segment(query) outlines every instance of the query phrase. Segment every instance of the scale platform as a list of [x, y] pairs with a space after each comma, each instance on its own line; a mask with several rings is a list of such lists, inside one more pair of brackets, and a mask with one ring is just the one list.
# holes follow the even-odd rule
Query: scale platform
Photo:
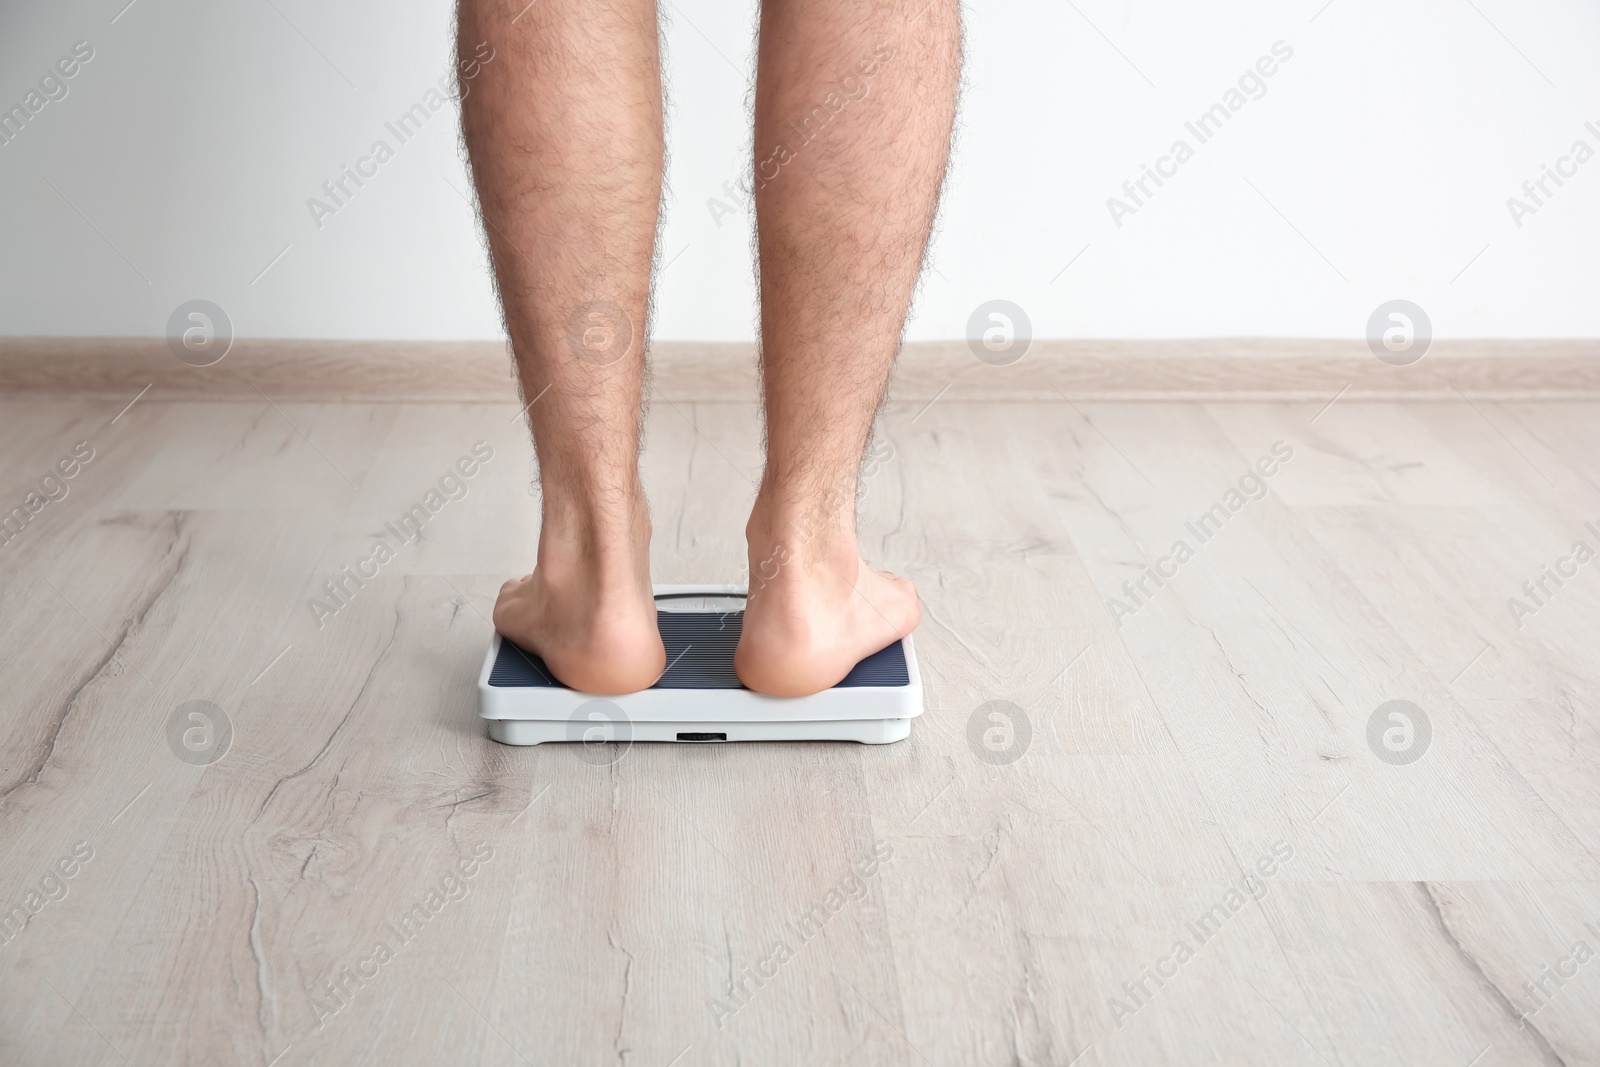
[[661, 741], [694, 743], [769, 740], [846, 740], [879, 745], [907, 738], [913, 718], [923, 713], [922, 684], [910, 635], [859, 662], [839, 684], [821, 693], [799, 698], [770, 697], [744, 688], [735, 675], [732, 658], [743, 624], [744, 590], [736, 586], [656, 585], [657, 616], [669, 666], [651, 688], [630, 694], [602, 695], [574, 691], [560, 684], [538, 656], [495, 634], [478, 679], [480, 717], [488, 721], [489, 737], [506, 744], [529, 745], [558, 741], [601, 742]]

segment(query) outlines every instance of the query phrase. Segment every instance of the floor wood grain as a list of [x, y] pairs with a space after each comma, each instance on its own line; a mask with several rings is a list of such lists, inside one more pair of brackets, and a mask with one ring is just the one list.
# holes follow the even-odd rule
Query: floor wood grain
[[[0, 1062], [27, 1064], [857, 1064], [1436, 1064], [1442, 1067], [1600, 1063], [1600, 650], [1600, 558], [1575, 561], [1576, 543], [1600, 550], [1600, 403], [1504, 401], [994, 402], [956, 391], [888, 406], [861, 502], [863, 542], [874, 561], [918, 580], [928, 710], [903, 744], [511, 749], [489, 741], [475, 716], [474, 683], [499, 582], [530, 567], [539, 522], [534, 468], [517, 404], [450, 397], [336, 404], [301, 395], [180, 401], [119, 395], [0, 399], [0, 509], [17, 507], [81, 441], [95, 453], [0, 551]], [[759, 416], [748, 402], [700, 402], [657, 390], [644, 460], [658, 581], [739, 581], [743, 525], [760, 470]], [[493, 453], [413, 538], [393, 528], [480, 441]], [[331, 612], [308, 604], [381, 538], [395, 556]], [[1411, 748], [1383, 742], [1388, 702], [1410, 701]], [[183, 747], [184, 729], [223, 730], [232, 732], [223, 755]]]

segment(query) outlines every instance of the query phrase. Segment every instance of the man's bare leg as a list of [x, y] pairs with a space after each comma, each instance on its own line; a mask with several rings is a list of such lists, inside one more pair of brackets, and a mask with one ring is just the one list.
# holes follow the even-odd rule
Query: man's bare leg
[[655, 619], [649, 574], [650, 521], [639, 476], [638, 446], [647, 303], [663, 163], [662, 111], [656, 10], [649, 0], [459, 0], [458, 52], [469, 60], [486, 41], [495, 55], [465, 87], [463, 125], [525, 402], [540, 397], [529, 410], [542, 487], [543, 513], [534, 572], [503, 585], [493, 615], [498, 631], [541, 656], [563, 684], [586, 692], [615, 693], [647, 688], [664, 668], [665, 658]]
[[948, 154], [960, 65], [959, 9], [955, 0], [764, 0], [760, 30], [755, 147], [767, 467], [747, 529], [752, 592], [736, 657], [737, 675], [752, 689], [775, 695], [803, 695], [831, 687], [861, 659], [911, 631], [921, 618], [913, 583], [873, 570], [860, 560], [855, 523], [857, 475], [888, 380], [930, 229]]

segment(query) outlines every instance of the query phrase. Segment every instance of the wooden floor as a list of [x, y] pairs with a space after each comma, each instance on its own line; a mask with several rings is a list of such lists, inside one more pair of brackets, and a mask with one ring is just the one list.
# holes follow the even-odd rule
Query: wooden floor
[[[880, 430], [894, 454], [865, 486], [865, 551], [918, 582], [927, 712], [899, 745], [634, 746], [609, 763], [563, 745], [514, 750], [486, 740], [473, 693], [498, 583], [530, 568], [537, 521], [530, 454], [514, 404], [190, 402], [14, 398], [0, 403], [0, 509], [10, 510], [80, 441], [94, 456], [0, 553], [0, 909], [0, 1062], [26, 1064], [617, 1064], [1494, 1065], [1600, 1063], [1600, 562], [1569, 559], [1575, 541], [1600, 549], [1600, 403], [1012, 403], [963, 401], [957, 389], [935, 402], [891, 405]], [[657, 582], [738, 580], [760, 441], [753, 408], [654, 399], [646, 458]], [[494, 457], [335, 614], [311, 611], [323, 583], [357, 561], [481, 439]]]

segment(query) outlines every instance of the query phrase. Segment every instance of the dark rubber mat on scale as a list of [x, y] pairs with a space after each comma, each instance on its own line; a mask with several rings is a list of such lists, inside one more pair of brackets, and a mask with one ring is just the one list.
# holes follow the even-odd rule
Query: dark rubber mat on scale
[[[657, 612], [657, 621], [666, 651], [667, 669], [652, 689], [742, 689], [734, 671], [733, 656], [742, 628], [743, 612]], [[512, 688], [564, 688], [538, 656], [523, 650], [505, 638], [489, 677], [490, 686]], [[908, 686], [910, 681], [902, 642], [898, 641], [859, 662], [835, 688]]]

